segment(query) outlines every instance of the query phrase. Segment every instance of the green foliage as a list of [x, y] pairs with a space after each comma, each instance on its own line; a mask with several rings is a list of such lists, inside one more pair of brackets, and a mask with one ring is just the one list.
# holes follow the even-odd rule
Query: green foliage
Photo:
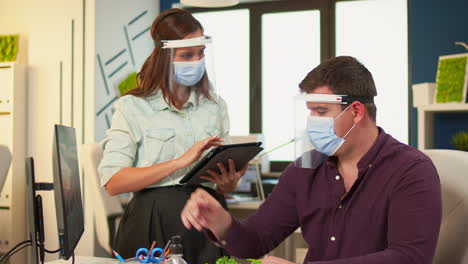
[[134, 72], [125, 77], [127, 78], [121, 82], [118, 87], [120, 94], [121, 95], [122, 95], [128, 91], [130, 90], [138, 87], [137, 80], [137, 74], [138, 73]]
[[222, 257], [217, 260], [216, 259], [216, 264], [240, 264], [233, 258], [231, 258], [227, 256], [224, 256]]
[[437, 103], [454, 102], [462, 102], [465, 82], [465, 78], [467, 61], [468, 57], [462, 57], [458, 58], [452, 58], [440, 59], [438, 69], [436, 101]]
[[452, 136], [452, 142], [457, 150], [468, 151], [468, 132], [462, 131]]
[[251, 264], [259, 264], [262, 262], [260, 260], [254, 259], [245, 259], [251, 262]]
[[0, 62], [12, 62], [16, 60], [16, 56], [18, 51], [18, 42], [19, 36], [17, 35], [4, 35], [0, 36]]

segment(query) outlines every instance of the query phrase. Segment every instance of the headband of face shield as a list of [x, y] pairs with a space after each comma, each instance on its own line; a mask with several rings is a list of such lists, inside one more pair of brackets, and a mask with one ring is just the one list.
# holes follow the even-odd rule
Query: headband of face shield
[[212, 41], [210, 36], [202, 36], [194, 38], [177, 40], [163, 40], [158, 45], [163, 49], [168, 49], [170, 52], [170, 63], [168, 71], [169, 76], [169, 88], [171, 92], [177, 96], [183, 97], [184, 95], [188, 95], [188, 91], [192, 91], [187, 87], [204, 86], [206, 90], [210, 90], [214, 84], [213, 74], [212, 51], [210, 48]]
[[[350, 107], [352, 102], [357, 101], [364, 103], [373, 103], [373, 97], [353, 97], [344, 95], [322, 94], [307, 94], [295, 98], [296, 111], [296, 136], [297, 142], [295, 146], [295, 165], [300, 167], [311, 168], [317, 167], [323, 160], [323, 156], [334, 156], [344, 143], [346, 137], [352, 130], [356, 124], [355, 124], [347, 131], [343, 137], [340, 137], [335, 134], [335, 121], [341, 117]], [[306, 106], [307, 103], [336, 104], [348, 105], [338, 116], [334, 117], [311, 116]], [[313, 149], [322, 154], [322, 158], [317, 158], [319, 155], [310, 154]], [[305, 127], [302, 126], [306, 118]]]

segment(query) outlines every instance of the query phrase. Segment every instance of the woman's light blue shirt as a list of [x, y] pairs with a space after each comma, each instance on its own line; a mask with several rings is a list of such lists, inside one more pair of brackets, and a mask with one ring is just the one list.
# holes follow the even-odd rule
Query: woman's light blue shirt
[[[218, 136], [227, 140], [230, 128], [229, 119], [226, 103], [221, 97], [217, 96], [214, 102], [201, 95], [198, 99], [194, 91], [181, 110], [169, 105], [164, 99], [160, 91], [153, 96], [145, 97], [138, 97], [130, 95], [121, 97], [115, 102], [111, 128], [107, 131], [105, 139], [101, 142], [103, 150], [103, 158], [98, 168], [101, 178], [101, 185], [105, 186], [112, 176], [122, 168], [133, 167], [145, 167], [175, 159], [185, 153], [195, 142], [211, 136]], [[177, 171], [155, 184], [147, 187], [167, 186], [178, 184], [180, 179], [195, 165], [193, 164], [187, 168]]]

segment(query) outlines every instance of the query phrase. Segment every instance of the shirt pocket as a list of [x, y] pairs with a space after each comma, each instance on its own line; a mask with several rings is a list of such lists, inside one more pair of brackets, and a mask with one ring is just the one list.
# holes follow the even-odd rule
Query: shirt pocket
[[210, 126], [209, 126], [205, 128], [205, 131], [206, 137], [212, 137], [216, 136], [219, 137], [221, 136], [220, 129], [216, 127]]
[[145, 130], [145, 157], [146, 165], [148, 166], [159, 163], [174, 159], [175, 151], [174, 140], [175, 134], [175, 130], [172, 128], [158, 128], [156, 129], [149, 129]]

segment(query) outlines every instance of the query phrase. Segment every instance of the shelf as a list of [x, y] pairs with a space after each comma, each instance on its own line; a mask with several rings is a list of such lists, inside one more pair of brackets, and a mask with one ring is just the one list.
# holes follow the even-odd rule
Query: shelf
[[468, 111], [468, 103], [442, 103], [438, 104], [434, 104], [425, 106], [421, 106], [417, 109], [423, 111], [428, 112], [435, 112], [454, 111]]

